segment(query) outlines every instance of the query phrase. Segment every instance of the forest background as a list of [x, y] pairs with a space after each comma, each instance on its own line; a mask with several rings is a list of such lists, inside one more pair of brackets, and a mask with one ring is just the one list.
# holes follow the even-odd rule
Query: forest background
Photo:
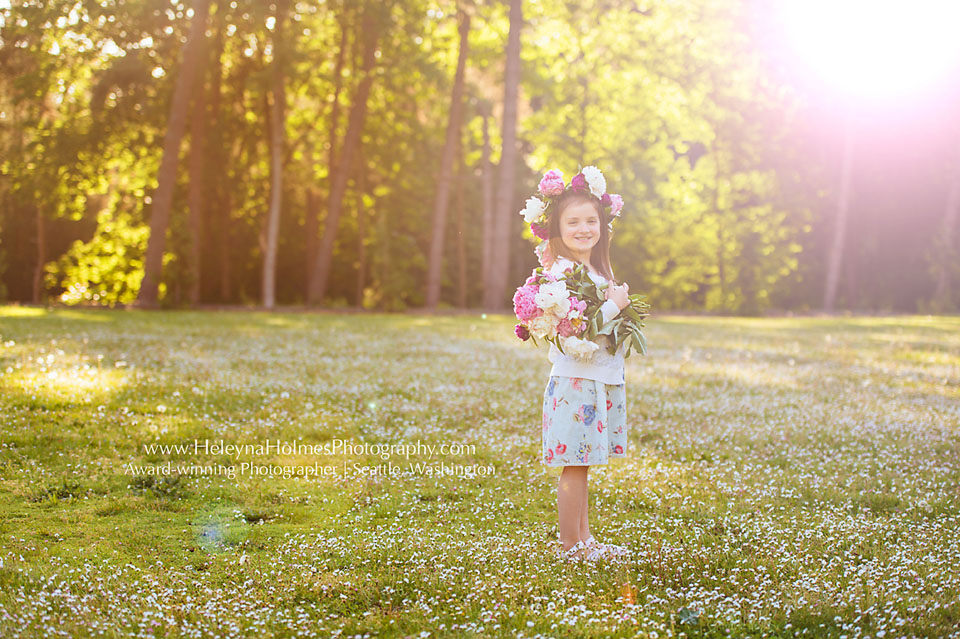
[[0, 302], [178, 307], [301, 305], [398, 311], [422, 307], [509, 310], [512, 292], [538, 263], [520, 212], [544, 171], [558, 167], [568, 179], [582, 166], [597, 165], [626, 204], [613, 237], [612, 260], [616, 278], [647, 295], [653, 309], [751, 315], [780, 311], [949, 312], [960, 308], [960, 83], [947, 82], [882, 100], [825, 86], [785, 45], [789, 27], [771, 4], [748, 0], [626, 1], [600, 0], [454, 1], [56, 0], [0, 3]]

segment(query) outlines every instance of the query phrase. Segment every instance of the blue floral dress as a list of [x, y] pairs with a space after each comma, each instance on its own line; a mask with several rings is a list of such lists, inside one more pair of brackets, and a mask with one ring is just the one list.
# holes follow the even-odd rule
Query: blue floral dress
[[625, 384], [611, 385], [585, 378], [560, 376], [551, 376], [545, 389], [543, 401], [542, 440], [542, 463], [548, 466], [588, 465], [607, 464], [610, 457], [625, 457], [627, 448], [626, 407]]

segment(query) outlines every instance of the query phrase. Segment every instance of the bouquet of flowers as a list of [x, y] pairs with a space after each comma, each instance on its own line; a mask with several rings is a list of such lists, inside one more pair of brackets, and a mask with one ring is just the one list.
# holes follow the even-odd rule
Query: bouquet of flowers
[[538, 338], [555, 344], [561, 352], [582, 360], [590, 360], [600, 346], [595, 340], [601, 336], [607, 336], [607, 349], [613, 355], [626, 342], [624, 357], [628, 357], [632, 348], [646, 355], [646, 341], [642, 331], [650, 306], [644, 300], [646, 296], [638, 294], [629, 295], [630, 304], [621, 310], [620, 314], [604, 325], [601, 311], [607, 285], [598, 286], [589, 276], [587, 268], [581, 263], [573, 267], [568, 267], [560, 278], [542, 267], [536, 268], [523, 286], [518, 287], [513, 299], [515, 314], [519, 321], [515, 328], [516, 337], [525, 341], [531, 338], [536, 345]]

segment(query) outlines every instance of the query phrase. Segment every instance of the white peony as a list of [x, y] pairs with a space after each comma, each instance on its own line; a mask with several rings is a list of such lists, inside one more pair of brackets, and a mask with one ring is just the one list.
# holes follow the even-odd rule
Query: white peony
[[556, 337], [558, 322], [557, 318], [549, 314], [532, 318], [527, 324], [527, 328], [532, 336], [539, 339]]
[[537, 220], [541, 216], [547, 205], [545, 202], [536, 197], [529, 197], [526, 202], [526, 207], [519, 213], [524, 216], [526, 222], [529, 224]]
[[601, 199], [606, 192], [606, 184], [605, 179], [601, 171], [595, 166], [586, 166], [581, 171], [589, 187], [592, 194]]
[[547, 314], [553, 314], [560, 318], [565, 317], [570, 309], [570, 303], [568, 290], [565, 282], [563, 280], [545, 284], [541, 284], [534, 299], [537, 306]]
[[599, 349], [599, 345], [593, 341], [585, 340], [575, 336], [569, 336], [561, 339], [564, 353], [577, 359], [586, 361], [591, 359], [594, 353]]

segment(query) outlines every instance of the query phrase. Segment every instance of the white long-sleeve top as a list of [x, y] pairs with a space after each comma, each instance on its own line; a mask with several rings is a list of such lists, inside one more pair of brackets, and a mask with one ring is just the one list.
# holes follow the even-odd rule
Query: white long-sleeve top
[[[551, 342], [548, 358], [553, 364], [550, 375], [573, 377], [596, 380], [606, 384], [617, 385], [624, 383], [624, 352], [627, 344], [622, 344], [612, 356], [608, 350], [610, 336], [600, 336], [595, 340], [600, 346], [588, 361], [582, 361], [563, 353]], [[606, 300], [600, 307], [604, 325], [615, 317], [621, 312], [614, 300]], [[574, 261], [560, 255], [548, 271], [560, 277], [565, 268], [575, 266]], [[588, 271], [590, 277], [598, 285], [606, 284], [608, 280], [601, 274]]]

